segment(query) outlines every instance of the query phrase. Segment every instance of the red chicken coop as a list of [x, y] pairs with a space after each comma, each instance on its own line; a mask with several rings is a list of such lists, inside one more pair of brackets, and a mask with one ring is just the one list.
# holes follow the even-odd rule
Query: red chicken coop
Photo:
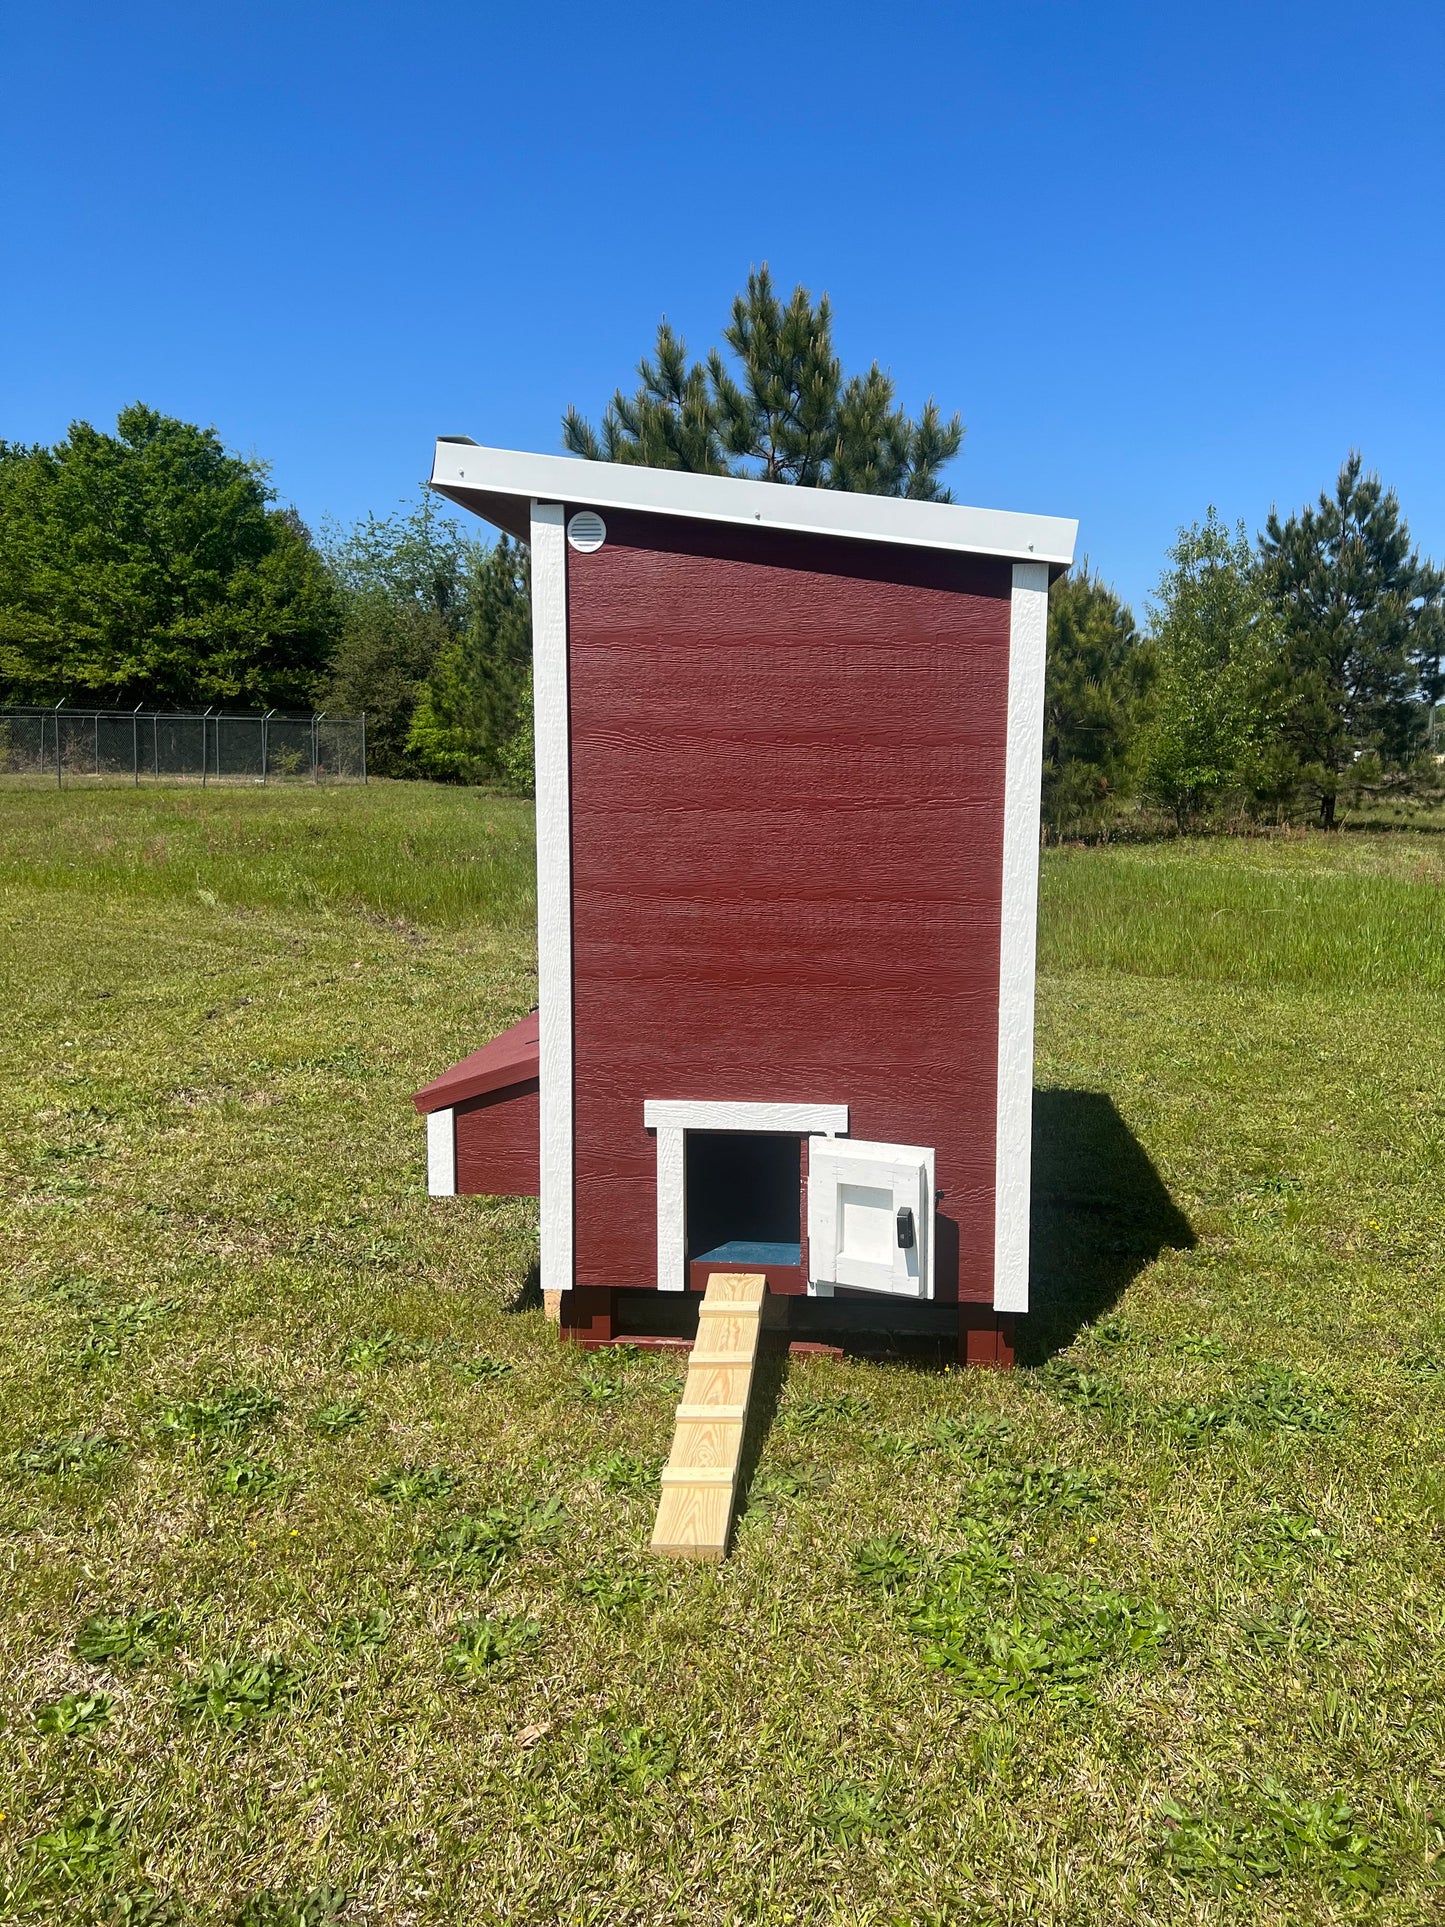
[[531, 546], [538, 882], [538, 1010], [422, 1090], [431, 1191], [540, 1196], [541, 1284], [565, 1331], [586, 1344], [685, 1332], [708, 1274], [719, 1269], [760, 1272], [804, 1328], [956, 1332], [964, 1359], [1011, 1363], [1014, 1320], [1028, 1309], [1031, 1111], [1042, 716], [1048, 583], [1071, 564], [1077, 524], [1069, 520], [513, 452], [446, 437], [437, 444], [433, 488]]

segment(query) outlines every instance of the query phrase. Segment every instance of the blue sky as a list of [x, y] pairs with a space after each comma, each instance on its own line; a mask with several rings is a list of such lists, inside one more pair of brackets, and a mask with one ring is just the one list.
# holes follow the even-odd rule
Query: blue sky
[[75, 416], [106, 425], [131, 398], [216, 426], [229, 445], [266, 457], [279, 492], [312, 522], [388, 510], [426, 475], [436, 433], [552, 451], [569, 400], [595, 415], [668, 314], [698, 352], [714, 341], [751, 263], [832, 295], [845, 365], [884, 361], [913, 408], [931, 393], [969, 425], [951, 480], [960, 501], [1080, 517], [1081, 546], [1132, 600], [1148, 593], [1175, 528], [1213, 504], [1256, 529], [1268, 508], [1312, 499], [1353, 445], [1397, 488], [1419, 544], [1445, 562], [1445, 8], [1440, 5], [937, 5], [541, 6], [312, 4], [74, 6], [8, 7], [0, 31], [4, 200], [0, 314], [0, 436], [56, 440]]

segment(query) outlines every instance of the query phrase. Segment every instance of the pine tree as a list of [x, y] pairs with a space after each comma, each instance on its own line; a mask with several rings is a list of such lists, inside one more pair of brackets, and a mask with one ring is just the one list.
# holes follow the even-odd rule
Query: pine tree
[[638, 369], [642, 385], [631, 399], [617, 389], [603, 416], [601, 436], [570, 406], [563, 420], [564, 441], [571, 451], [590, 459], [716, 474], [727, 472], [704, 368], [699, 364], [687, 365], [686, 345], [664, 319], [659, 328], [655, 363], [643, 356]]
[[1043, 816], [1055, 835], [1099, 826], [1132, 787], [1138, 724], [1157, 670], [1157, 649], [1140, 636], [1131, 610], [1083, 559], [1076, 570], [1054, 582], [1049, 597], [1043, 769]]
[[749, 274], [746, 291], [735, 298], [724, 339], [738, 366], [733, 374], [719, 349], [689, 366], [685, 342], [662, 320], [654, 359], [639, 362], [640, 388], [629, 398], [618, 388], [603, 415], [600, 433], [571, 406], [562, 420], [564, 444], [582, 457], [709, 473], [730, 473], [781, 482], [942, 501], [952, 500], [938, 476], [962, 445], [964, 428], [957, 414], [946, 421], [931, 398], [915, 422], [897, 403], [894, 382], [878, 365], [846, 380], [832, 340], [832, 310], [826, 294], [816, 304], [800, 284], [784, 305], [765, 266]]
[[517, 788], [530, 789], [531, 673], [529, 550], [504, 536], [491, 548], [482, 550], [468, 589], [466, 625], [441, 648], [417, 701], [408, 737], [408, 752], [424, 773], [446, 780], [473, 782], [498, 778]]
[[1423, 744], [1428, 706], [1442, 694], [1441, 660], [1445, 647], [1445, 576], [1414, 549], [1394, 491], [1385, 489], [1376, 473], [1363, 474], [1361, 456], [1352, 452], [1340, 471], [1335, 490], [1282, 523], [1272, 510], [1259, 543], [1266, 585], [1283, 623], [1293, 696], [1284, 727], [1297, 762], [1299, 781], [1317, 797], [1321, 826], [1334, 827], [1340, 789], [1365, 770], [1404, 770]]
[[733, 380], [718, 349], [708, 353], [708, 378], [721, 441], [726, 453], [765, 479], [809, 486], [825, 486], [836, 441], [842, 365], [833, 350], [831, 306], [825, 294], [815, 307], [803, 286], [798, 286], [786, 307], [778, 300], [766, 267], [750, 274], [746, 294], [735, 297], [724, 339], [740, 365], [742, 381]]

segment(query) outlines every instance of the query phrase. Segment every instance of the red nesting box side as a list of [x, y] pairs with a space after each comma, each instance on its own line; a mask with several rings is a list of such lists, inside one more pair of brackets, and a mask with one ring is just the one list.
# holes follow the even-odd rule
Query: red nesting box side
[[449, 1110], [453, 1123], [453, 1184], [450, 1188], [463, 1195], [540, 1196], [539, 1159], [540, 1133], [538, 1015], [534, 1011], [414, 1095], [416, 1110], [428, 1116]]

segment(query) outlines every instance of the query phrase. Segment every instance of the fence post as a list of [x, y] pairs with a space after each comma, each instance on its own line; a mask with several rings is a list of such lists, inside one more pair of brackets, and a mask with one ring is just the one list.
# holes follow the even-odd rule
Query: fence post
[[54, 715], [56, 738], [57, 787], [62, 789], [61, 750], [61, 743], [59, 725], [59, 714], [64, 698], [55, 705]]
[[99, 727], [100, 715], [98, 710], [94, 716], [94, 730], [95, 744], [94, 749], [95, 773], [98, 778], [100, 773]]
[[312, 723], [312, 745], [313, 783], [319, 785], [319, 726], [326, 713], [313, 714]]
[[202, 772], [203, 790], [207, 785], [208, 758], [207, 753], [207, 719], [211, 716], [213, 706], [209, 706], [202, 716]]
[[160, 773], [159, 762], [158, 713], [153, 713], [153, 749], [155, 778], [159, 783]]
[[368, 781], [367, 766], [366, 723], [366, 714], [363, 710], [361, 714], [361, 776], [364, 785]]
[[268, 728], [270, 716], [275, 713], [273, 709], [268, 709], [263, 715], [261, 723], [261, 778], [263, 786], [267, 784], [268, 766]]
[[133, 786], [138, 787], [138, 721], [141, 705], [137, 704], [133, 713]]

